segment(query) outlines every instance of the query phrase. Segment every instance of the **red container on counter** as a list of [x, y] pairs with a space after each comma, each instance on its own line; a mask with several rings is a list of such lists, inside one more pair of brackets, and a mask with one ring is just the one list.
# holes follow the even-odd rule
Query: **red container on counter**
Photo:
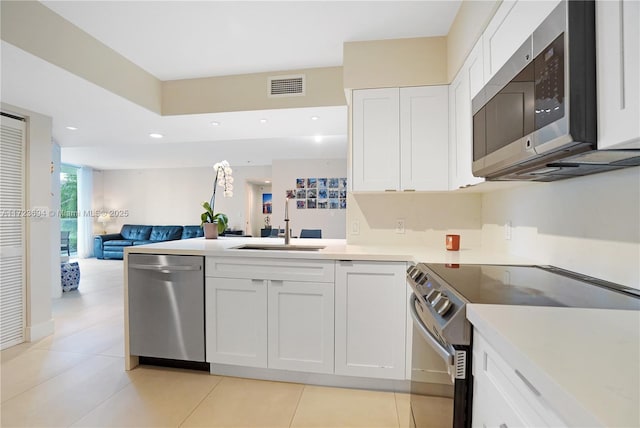
[[450, 251], [457, 251], [459, 250], [460, 242], [460, 235], [448, 234], [446, 236], [446, 249]]

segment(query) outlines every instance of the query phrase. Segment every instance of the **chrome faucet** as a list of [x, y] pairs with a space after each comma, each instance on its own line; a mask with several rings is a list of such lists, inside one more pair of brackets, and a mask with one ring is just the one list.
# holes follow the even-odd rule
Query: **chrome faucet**
[[285, 198], [285, 220], [284, 218], [285, 224], [285, 235], [284, 237], [285, 241], [285, 245], [289, 245], [290, 243], [291, 235], [290, 237], [289, 218], [289, 209], [288, 211], [289, 203], [289, 198]]

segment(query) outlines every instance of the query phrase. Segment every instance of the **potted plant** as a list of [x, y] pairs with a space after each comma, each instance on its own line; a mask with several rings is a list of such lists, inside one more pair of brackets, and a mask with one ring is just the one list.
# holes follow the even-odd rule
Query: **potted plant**
[[206, 239], [216, 239], [218, 235], [224, 232], [228, 225], [228, 216], [222, 213], [214, 213], [214, 208], [217, 184], [224, 188], [223, 197], [233, 197], [233, 184], [232, 170], [226, 160], [214, 165], [214, 169], [216, 173], [213, 189], [213, 193], [209, 202], [203, 202], [202, 206], [205, 210], [201, 215], [201, 227], [203, 227], [204, 233]]

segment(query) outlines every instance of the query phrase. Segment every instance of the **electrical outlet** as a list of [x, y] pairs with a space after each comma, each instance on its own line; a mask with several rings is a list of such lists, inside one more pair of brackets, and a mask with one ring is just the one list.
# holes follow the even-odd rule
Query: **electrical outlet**
[[403, 219], [396, 219], [395, 226], [395, 232], [398, 234], [404, 234], [405, 232], [405, 220]]
[[355, 220], [351, 222], [351, 235], [359, 235], [360, 231], [359, 221]]
[[505, 240], [511, 240], [512, 236], [512, 226], [511, 221], [507, 221], [504, 226], [504, 236]]

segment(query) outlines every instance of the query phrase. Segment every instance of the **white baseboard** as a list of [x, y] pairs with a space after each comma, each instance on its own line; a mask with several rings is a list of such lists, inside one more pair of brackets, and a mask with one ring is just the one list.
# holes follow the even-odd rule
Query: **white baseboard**
[[34, 342], [41, 339], [54, 333], [54, 319], [49, 319], [48, 321], [44, 322], [31, 326], [27, 326], [25, 333], [25, 338], [27, 342]]

